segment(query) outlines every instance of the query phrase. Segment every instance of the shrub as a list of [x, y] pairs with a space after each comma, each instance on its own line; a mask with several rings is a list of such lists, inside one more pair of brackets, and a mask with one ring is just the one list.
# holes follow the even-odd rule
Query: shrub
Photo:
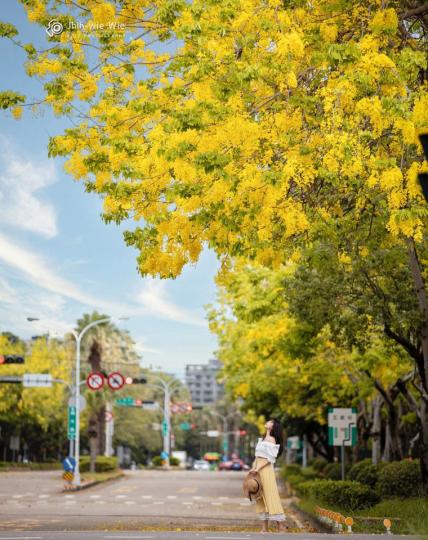
[[158, 467], [162, 466], [164, 461], [161, 456], [155, 456], [152, 458], [152, 462], [154, 466]]
[[325, 459], [321, 458], [314, 458], [309, 461], [310, 468], [311, 466], [315, 471], [320, 472], [321, 472], [328, 463]]
[[[116, 470], [118, 466], [117, 457], [97, 456], [95, 463], [95, 472], [108, 472]], [[82, 472], [88, 472], [90, 468], [90, 457], [88, 456], [81, 457], [79, 463], [81, 473]]]
[[378, 479], [378, 475], [381, 468], [377, 465], [373, 465], [370, 459], [366, 459], [353, 465], [349, 472], [349, 479], [354, 480], [374, 488], [376, 484]]
[[293, 475], [300, 474], [301, 472], [301, 466], [297, 464], [288, 464], [290, 465], [286, 465], [283, 470], [284, 471], [284, 475]]
[[323, 472], [323, 476], [328, 479], [333, 480], [341, 480], [341, 464], [339, 463], [329, 463], [324, 467]]
[[298, 486], [298, 490], [303, 496], [312, 497], [326, 504], [339, 507], [344, 510], [348, 511], [352, 511], [369, 507], [379, 502], [379, 497], [373, 489], [358, 482], [350, 481], [317, 480], [303, 483]]
[[409, 461], [404, 461], [388, 463], [381, 468], [378, 474], [378, 480], [376, 486], [382, 498], [391, 498], [395, 497], [402, 498], [417, 497], [422, 495], [422, 481], [419, 460]]
[[171, 466], [179, 466], [180, 464], [180, 459], [179, 459], [176, 457], [172, 456], [169, 461]]

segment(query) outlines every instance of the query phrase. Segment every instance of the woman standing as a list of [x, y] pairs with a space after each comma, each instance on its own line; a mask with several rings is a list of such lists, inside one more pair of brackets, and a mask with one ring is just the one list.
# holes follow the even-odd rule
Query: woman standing
[[275, 419], [270, 419], [265, 423], [266, 432], [265, 436], [259, 439], [255, 451], [255, 460], [253, 464], [253, 469], [259, 471], [263, 491], [263, 495], [256, 503], [256, 510], [262, 523], [262, 527], [261, 532], [268, 532], [268, 524], [270, 520], [277, 522], [278, 531], [282, 531], [286, 530], [285, 521], [285, 517], [278, 490], [274, 469], [274, 464], [277, 458], [282, 454], [283, 448], [283, 440], [282, 427], [279, 421]]

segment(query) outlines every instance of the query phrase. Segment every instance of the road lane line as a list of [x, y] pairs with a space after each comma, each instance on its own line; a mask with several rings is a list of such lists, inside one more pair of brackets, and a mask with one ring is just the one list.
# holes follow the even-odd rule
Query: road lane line
[[170, 495], [166, 497], [169, 499], [177, 499], [177, 496], [175, 495]]
[[156, 538], [153, 536], [104, 536], [104, 538], [123, 539], [149, 539]]
[[43, 538], [44, 537], [24, 537], [20, 536], [18, 537], [0, 537], [1, 540], [39, 540]]
[[161, 505], [166, 504], [162, 501], [156, 501], [152, 504], [157, 505]]
[[151, 495], [142, 495], [142, 498], [145, 499], [151, 499], [154, 497]]

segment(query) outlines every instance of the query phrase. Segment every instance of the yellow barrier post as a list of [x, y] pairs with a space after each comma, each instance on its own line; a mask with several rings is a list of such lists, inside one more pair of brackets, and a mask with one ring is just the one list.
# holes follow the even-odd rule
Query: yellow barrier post
[[391, 520], [387, 518], [385, 519], [384, 519], [383, 523], [386, 529], [387, 534], [392, 534], [391, 529]]
[[348, 529], [347, 531], [348, 533], [352, 533], [353, 518], [351, 517], [347, 517], [345, 520], [345, 524], [346, 524]]

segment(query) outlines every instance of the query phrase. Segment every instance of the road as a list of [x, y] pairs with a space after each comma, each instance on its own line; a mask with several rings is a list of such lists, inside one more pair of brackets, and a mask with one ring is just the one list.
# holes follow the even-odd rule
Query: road
[[[127, 530], [172, 529], [257, 531], [259, 526], [252, 504], [242, 496], [242, 479], [245, 474], [240, 472], [143, 470], [139, 471], [128, 471], [123, 479], [114, 482], [103, 484], [76, 493], [62, 493], [61, 472], [12, 472], [0, 474], [0, 531], [20, 531]], [[291, 510], [286, 509], [289, 519], [288, 525], [296, 531], [308, 529]]]
[[[241, 533], [233, 532], [229, 533], [217, 532], [150, 532], [146, 533], [124, 532], [119, 533], [115, 532], [69, 532], [62, 532], [23, 533], [0, 533], [0, 540], [225, 540], [260, 540], [260, 538], [266, 536], [259, 533]], [[277, 534], [273, 537], [279, 540], [327, 540], [331, 539], [331, 535], [314, 533], [314, 534], [291, 533], [289, 534]], [[383, 537], [386, 535], [367, 535], [357, 534], [352, 536], [352, 540], [373, 540], [373, 537]], [[395, 539], [405, 539], [407, 540], [418, 537], [402, 536], [395, 536]], [[346, 535], [335, 535], [335, 540], [344, 540]], [[346, 539], [349, 540], [349, 534]]]

